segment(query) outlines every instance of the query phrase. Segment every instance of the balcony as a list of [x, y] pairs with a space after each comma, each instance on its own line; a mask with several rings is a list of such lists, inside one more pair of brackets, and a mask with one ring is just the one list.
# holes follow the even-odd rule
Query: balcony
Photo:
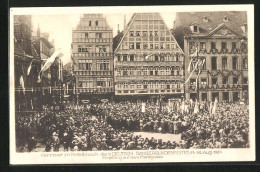
[[183, 80], [184, 76], [178, 75], [179, 76], [175, 75], [177, 76], [169, 75], [133, 75], [129, 76], [115, 76], [115, 77], [117, 81], [122, 80]]
[[[200, 57], [200, 55], [211, 54], [247, 54], [248, 50], [247, 49], [243, 49], [241, 50], [237, 48], [233, 48], [235, 49], [201, 49], [198, 54]], [[195, 49], [190, 49], [189, 51], [189, 55], [192, 55], [195, 51]]]
[[111, 44], [113, 43], [113, 39], [111, 38], [73, 38], [72, 41], [72, 43], [76, 43], [81, 42], [79, 43], [83, 42], [92, 44], [92, 43], [96, 44], [94, 43], [107, 43]]
[[76, 92], [80, 93], [84, 93], [99, 94], [103, 94], [110, 93], [114, 92], [114, 88], [113, 87], [97, 88], [89, 88], [77, 87], [76, 90]]
[[113, 75], [113, 71], [74, 71], [74, 74], [77, 76], [83, 76], [81, 75], [88, 76], [96, 76], [94, 75], [101, 76], [99, 75], [108, 76], [112, 76]]
[[82, 58], [89, 57], [113, 57], [113, 53], [72, 53], [72, 58], [79, 57], [84, 57]]
[[158, 89], [143, 89], [129, 90], [125, 89], [124, 91], [124, 89], [122, 90], [116, 89], [115, 92], [117, 95], [124, 94], [176, 94], [185, 92], [181, 89], [171, 89], [173, 90], [168, 89], [164, 90]]
[[179, 66], [179, 67], [183, 66], [183, 62], [181, 61], [116, 61], [115, 64], [116, 67], [133, 66]]

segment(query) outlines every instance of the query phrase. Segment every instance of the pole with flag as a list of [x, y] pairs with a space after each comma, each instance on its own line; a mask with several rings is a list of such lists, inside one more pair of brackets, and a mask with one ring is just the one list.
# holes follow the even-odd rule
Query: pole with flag
[[214, 103], [212, 110], [212, 114], [215, 114], [216, 112], [218, 101], [216, 97]]
[[29, 75], [31, 70], [33, 60], [32, 60], [27, 70], [27, 75]]
[[23, 90], [24, 95], [25, 93], [25, 89], [24, 82], [23, 75], [21, 75], [19, 81], [22, 88]]
[[150, 54], [146, 56], [145, 55], [145, 60], [147, 60], [150, 56], [154, 55], [152, 53]]
[[191, 59], [187, 70], [189, 73], [191, 70], [191, 66], [193, 63], [195, 57], [197, 57], [198, 49], [196, 48], [195, 52], [192, 54], [190, 56]]
[[57, 57], [59, 58], [63, 55], [61, 51], [61, 49], [59, 49], [55, 51], [50, 58], [48, 58], [41, 70], [38, 76], [38, 81], [37, 81], [38, 83], [41, 82], [41, 73], [45, 71], [50, 68], [50, 67], [54, 62]]
[[141, 112], [145, 112], [146, 108], [145, 110], [146, 106], [145, 108], [146, 104], [144, 103], [142, 103]]
[[197, 98], [195, 103], [194, 110], [194, 114], [197, 114], [199, 111], [198, 103]]

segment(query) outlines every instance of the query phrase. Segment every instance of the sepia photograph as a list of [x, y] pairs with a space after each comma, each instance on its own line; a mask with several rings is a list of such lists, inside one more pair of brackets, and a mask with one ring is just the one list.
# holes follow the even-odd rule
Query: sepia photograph
[[180, 162], [255, 161], [255, 120], [254, 59], [254, 5], [208, 5], [206, 6], [179, 6], [79, 7], [33, 8], [10, 8], [10, 30], [9, 34], [10, 48], [9, 58], [10, 102], [10, 161], [11, 165], [26, 164], [132, 163]]

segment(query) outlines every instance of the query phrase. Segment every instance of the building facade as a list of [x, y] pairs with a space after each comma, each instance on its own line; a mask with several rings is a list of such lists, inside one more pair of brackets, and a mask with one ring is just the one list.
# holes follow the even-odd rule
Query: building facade
[[[199, 100], [208, 100], [212, 101], [216, 98], [220, 101], [236, 101], [244, 99], [247, 99], [248, 89], [248, 64], [247, 41], [247, 19], [246, 12], [198, 12], [194, 13], [184, 12], [176, 13], [176, 18], [173, 32], [177, 40], [184, 50], [185, 54], [185, 81], [187, 80], [185, 87], [185, 94], [187, 99], [193, 99], [197, 98], [197, 88], [196, 79], [199, 84]], [[205, 61], [202, 66], [200, 66], [201, 71], [198, 80], [196, 71], [192, 73], [194, 64], [190, 62], [192, 58], [198, 58]], [[188, 72], [189, 64], [191, 68], [190, 72]], [[196, 56], [194, 57], [194, 52]]]
[[115, 89], [115, 94], [117, 97], [134, 98], [140, 98], [149, 99], [155, 101], [159, 98], [181, 97], [184, 92], [182, 84], [184, 77], [183, 72], [184, 58], [184, 54], [170, 31], [167, 27], [159, 13], [135, 13], [130, 20], [125, 29], [114, 38], [114, 67]]
[[[56, 104], [61, 103], [61, 96], [60, 96], [62, 92], [62, 83], [59, 69], [62, 67], [62, 62], [60, 59], [56, 59], [54, 63], [50, 66], [50, 68], [45, 71], [41, 73], [41, 82], [40, 82], [42, 93], [42, 104]], [[33, 44], [36, 51], [39, 55], [42, 63], [41, 62], [41, 67], [43, 67], [47, 59], [51, 57], [55, 50], [54, 43], [53, 41], [49, 41], [49, 34], [44, 32], [41, 32], [40, 29], [39, 24], [38, 26], [36, 36], [32, 37], [33, 41]]]
[[100, 98], [111, 98], [114, 91], [113, 82], [113, 37], [112, 28], [108, 25], [106, 20], [102, 14], [85, 14], [81, 16], [80, 21], [76, 29], [72, 31], [72, 45], [71, 43], [73, 66], [73, 71], [75, 78], [75, 92], [79, 95], [79, 99]]
[[[14, 60], [15, 94], [15, 112], [21, 112], [28, 111], [40, 108], [41, 98], [41, 85], [37, 81], [38, 74], [41, 68], [41, 61], [40, 57], [37, 53], [33, 46], [32, 42], [31, 29], [32, 28], [31, 23], [31, 15], [15, 15], [14, 18]], [[30, 72], [28, 73], [29, 66], [31, 66]]]

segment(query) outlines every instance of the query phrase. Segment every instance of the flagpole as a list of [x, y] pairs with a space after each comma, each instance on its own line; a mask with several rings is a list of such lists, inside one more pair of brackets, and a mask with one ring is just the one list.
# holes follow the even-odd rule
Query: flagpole
[[[197, 89], [197, 99], [199, 102], [199, 77], [200, 73], [198, 72], [200, 71], [199, 68], [198, 70], [199, 66], [197, 66], [197, 72], [196, 71], [197, 75], [197, 87], [196, 85]], [[199, 47], [197, 42], [197, 48], [196, 46], [197, 50], [197, 63], [199, 61], [198, 48]]]

